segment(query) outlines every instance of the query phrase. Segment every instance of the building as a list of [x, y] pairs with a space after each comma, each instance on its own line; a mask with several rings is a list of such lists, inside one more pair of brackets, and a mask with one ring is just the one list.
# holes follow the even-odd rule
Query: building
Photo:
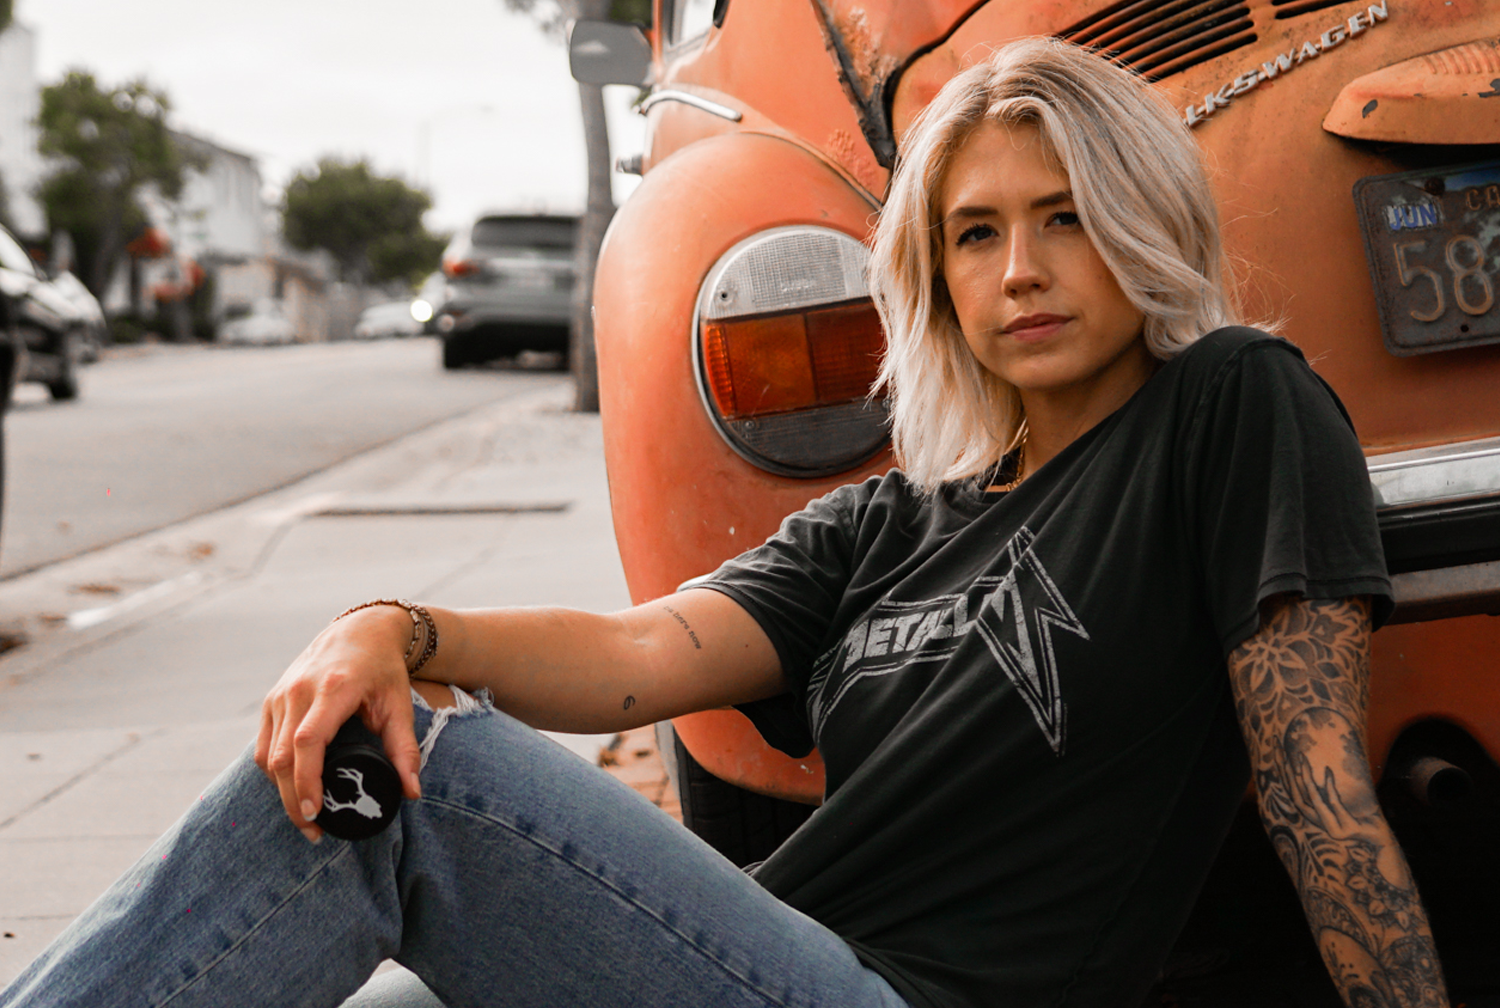
[[0, 36], [0, 177], [8, 221], [17, 232], [28, 238], [42, 237], [45, 231], [45, 218], [33, 192], [43, 176], [44, 166], [37, 148], [38, 133], [35, 122], [40, 109], [40, 92], [35, 69], [35, 32], [14, 20]]
[[320, 341], [330, 338], [331, 317], [327, 256], [310, 256], [285, 249], [271, 207], [265, 202], [258, 160], [193, 134], [173, 129], [173, 140], [196, 167], [187, 169], [183, 189], [176, 199], [168, 200], [153, 192], [142, 196], [152, 222], [164, 235], [171, 254], [149, 264], [141, 271], [145, 291], [170, 297], [181, 277], [196, 274], [187, 264], [195, 264], [211, 284], [210, 317], [216, 322], [267, 301], [279, 302], [299, 341]]

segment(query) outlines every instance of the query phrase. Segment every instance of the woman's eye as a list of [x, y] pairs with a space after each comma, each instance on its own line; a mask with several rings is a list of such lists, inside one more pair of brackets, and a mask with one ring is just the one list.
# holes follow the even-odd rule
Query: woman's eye
[[1049, 219], [1049, 223], [1060, 226], [1070, 227], [1079, 225], [1081, 222], [1079, 215], [1073, 211], [1060, 211], [1053, 214]]
[[960, 232], [955, 241], [955, 245], [962, 246], [970, 242], [991, 236], [995, 233], [993, 228], [986, 224], [974, 224]]

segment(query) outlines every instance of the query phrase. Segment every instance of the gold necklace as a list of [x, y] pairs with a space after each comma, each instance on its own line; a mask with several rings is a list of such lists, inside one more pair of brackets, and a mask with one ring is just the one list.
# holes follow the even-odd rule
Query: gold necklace
[[1024, 438], [1019, 443], [1016, 449], [1016, 463], [1013, 478], [1006, 483], [992, 488], [999, 492], [1008, 492], [1014, 490], [1025, 477], [1025, 454], [1026, 442]]

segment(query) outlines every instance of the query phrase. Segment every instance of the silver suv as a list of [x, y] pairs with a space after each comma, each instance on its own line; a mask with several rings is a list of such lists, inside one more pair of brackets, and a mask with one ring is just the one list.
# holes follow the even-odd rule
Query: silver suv
[[442, 303], [436, 306], [431, 324], [443, 341], [443, 366], [450, 369], [528, 350], [566, 352], [575, 275], [574, 256], [577, 228], [576, 217], [552, 215], [485, 215], [453, 238], [443, 255], [442, 269], [447, 281]]

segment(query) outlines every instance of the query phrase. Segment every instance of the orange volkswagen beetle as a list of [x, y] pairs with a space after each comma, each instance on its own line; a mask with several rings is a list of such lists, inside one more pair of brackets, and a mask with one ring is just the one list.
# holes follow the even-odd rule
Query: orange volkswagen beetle
[[[1344, 400], [1363, 439], [1400, 608], [1375, 639], [1370, 748], [1388, 810], [1425, 892], [1452, 985], [1475, 1006], [1500, 983], [1500, 543], [1500, 0], [716, 0], [657, 0], [653, 27], [582, 23], [573, 32], [574, 75], [598, 83], [646, 83], [647, 144], [638, 161], [643, 181], [614, 219], [600, 257], [595, 294], [601, 401], [616, 534], [634, 601], [660, 596], [763, 540], [811, 498], [890, 467], [883, 404], [866, 399], [884, 340], [863, 279], [869, 239], [904, 131], [947, 79], [1009, 38], [1046, 33], [1098, 49], [1159, 85], [1200, 139], [1218, 194], [1229, 252], [1242, 263], [1248, 317], [1286, 317], [1285, 331]], [[664, 733], [689, 826], [741, 863], [764, 856], [821, 798], [822, 764], [771, 751], [741, 714], [726, 709], [679, 719]], [[1307, 931], [1252, 813], [1231, 838], [1176, 959], [1178, 973], [1255, 972], [1257, 948]], [[1278, 950], [1279, 975], [1301, 952]], [[1309, 976], [1323, 975], [1308, 941]]]

